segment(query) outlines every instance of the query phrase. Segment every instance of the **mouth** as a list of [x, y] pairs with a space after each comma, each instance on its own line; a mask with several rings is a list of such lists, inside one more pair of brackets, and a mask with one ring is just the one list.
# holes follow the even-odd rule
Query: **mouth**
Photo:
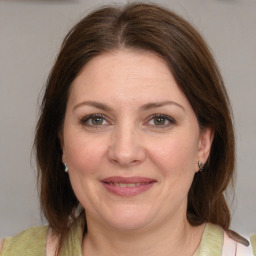
[[105, 188], [110, 192], [116, 195], [121, 196], [134, 196], [142, 193], [150, 189], [156, 182], [156, 180], [151, 179], [143, 177], [111, 177], [101, 180], [102, 183]]

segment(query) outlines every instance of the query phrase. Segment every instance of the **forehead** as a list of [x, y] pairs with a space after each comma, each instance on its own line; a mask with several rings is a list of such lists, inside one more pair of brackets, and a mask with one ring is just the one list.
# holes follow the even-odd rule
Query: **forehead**
[[103, 97], [107, 100], [110, 96], [110, 99], [118, 98], [120, 100], [128, 100], [132, 98], [139, 100], [149, 100], [153, 98], [156, 100], [170, 100], [170, 97], [175, 98], [177, 100], [181, 99], [184, 100], [184, 95], [179, 88], [173, 76], [167, 63], [160, 57], [156, 54], [151, 52], [126, 50], [120, 50], [116, 51], [104, 53], [94, 58], [86, 64], [79, 74], [73, 82], [71, 88], [70, 101], [76, 101], [84, 97]]
[[[135, 50], [124, 49], [108, 52], [103, 53], [100, 55], [95, 57], [85, 65], [75, 80], [81, 79], [85, 78], [86, 75], [88, 80], [89, 79], [97, 80], [109, 78], [117, 78], [119, 77], [123, 79], [156, 79], [163, 80], [165, 79], [170, 80], [172, 76], [171, 72], [167, 64], [163, 58], [152, 52]], [[97, 76], [95, 76], [95, 72], [97, 72]]]

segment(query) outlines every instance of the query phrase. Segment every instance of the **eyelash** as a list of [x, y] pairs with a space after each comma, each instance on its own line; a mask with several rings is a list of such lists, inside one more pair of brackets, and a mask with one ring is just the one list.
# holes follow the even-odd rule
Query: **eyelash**
[[174, 119], [167, 115], [163, 114], [155, 114], [151, 116], [150, 116], [147, 122], [148, 124], [149, 122], [150, 121], [156, 119], [164, 119], [166, 122], [166, 119], [169, 123], [168, 124], [160, 125], [155, 125], [155, 124], [151, 126], [153, 126], [159, 128], [165, 128], [170, 126], [171, 125], [176, 124], [176, 121]]
[[91, 120], [89, 119], [95, 118], [99, 118], [103, 120], [103, 121], [107, 121], [108, 123], [107, 118], [105, 115], [99, 114], [93, 114], [89, 115], [80, 119], [80, 124], [84, 125], [85, 126], [93, 127], [98, 128], [103, 125], [99, 125], [89, 124], [87, 123]]
[[[94, 118], [98, 118], [109, 123], [108, 119], [105, 115], [99, 114], [92, 114], [90, 115], [89, 115], [80, 119], [79, 123], [84, 126], [96, 128], [99, 128], [103, 126], [110, 125], [108, 124], [98, 124], [100, 125], [92, 124], [87, 123]], [[148, 125], [158, 128], [165, 128], [170, 126], [171, 125], [176, 124], [176, 122], [174, 119], [167, 115], [163, 114], [155, 114], [151, 116], [150, 116], [147, 121], [146, 123], [149, 123], [150, 121], [154, 121], [154, 119], [163, 119], [165, 122], [166, 120], [170, 123], [162, 125], [150, 124]]]

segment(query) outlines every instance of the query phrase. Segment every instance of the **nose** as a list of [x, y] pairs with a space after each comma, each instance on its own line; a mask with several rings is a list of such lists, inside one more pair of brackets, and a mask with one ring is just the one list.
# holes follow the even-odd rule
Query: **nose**
[[118, 165], [127, 167], [136, 165], [143, 162], [146, 158], [146, 154], [145, 149], [138, 133], [134, 127], [130, 127], [126, 126], [125, 127], [121, 127], [114, 129], [111, 139], [110, 145], [108, 149], [108, 157], [111, 162]]

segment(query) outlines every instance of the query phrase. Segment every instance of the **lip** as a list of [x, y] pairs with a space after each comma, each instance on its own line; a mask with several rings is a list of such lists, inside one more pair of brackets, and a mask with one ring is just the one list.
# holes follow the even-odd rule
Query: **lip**
[[101, 180], [102, 183], [105, 188], [110, 192], [116, 195], [123, 196], [134, 196], [142, 193], [150, 189], [156, 182], [156, 180], [144, 177], [130, 177], [112, 176], [114, 177], [109, 177]]

